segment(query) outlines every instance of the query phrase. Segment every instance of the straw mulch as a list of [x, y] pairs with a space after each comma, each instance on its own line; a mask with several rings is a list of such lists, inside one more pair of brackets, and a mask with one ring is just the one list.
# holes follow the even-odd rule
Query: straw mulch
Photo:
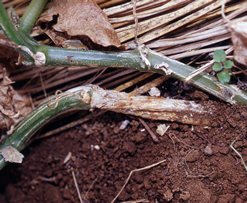
[[[212, 59], [212, 52], [218, 49], [232, 50], [231, 35], [226, 22], [222, 19], [221, 10], [222, 0], [176, 0], [172, 1], [166, 0], [137, 0], [138, 32], [138, 38], [140, 42], [145, 44], [150, 48], [160, 53], [188, 64], [199, 67], [205, 64]], [[10, 79], [16, 82], [14, 86], [20, 93], [28, 95], [34, 108], [49, 95], [54, 95], [55, 91], [59, 89], [63, 91], [76, 86], [90, 84], [97, 84], [104, 88], [130, 91], [137, 87], [140, 89], [139, 93], [145, 93], [151, 88], [159, 85], [169, 78], [152, 73], [141, 73], [137, 71], [129, 69], [118, 69], [103, 67], [99, 68], [77, 67], [47, 67], [43, 68], [19, 66], [21, 67], [7, 68]], [[131, 1], [127, 0], [96, 0], [97, 4], [102, 8], [118, 35], [122, 45], [127, 49], [129, 44], [133, 43], [135, 35], [135, 26]], [[247, 1], [240, 1], [228, 0], [225, 9], [225, 13], [229, 20], [238, 19], [247, 14]], [[30, 1], [28, 0], [16, 0], [8, 1], [3, 1], [6, 8], [11, 4], [19, 16], [23, 14]], [[31, 35], [42, 44], [52, 44], [51, 40], [35, 26]], [[243, 73], [239, 67], [235, 67], [236, 74]], [[90, 116], [80, 122], [90, 119]]]

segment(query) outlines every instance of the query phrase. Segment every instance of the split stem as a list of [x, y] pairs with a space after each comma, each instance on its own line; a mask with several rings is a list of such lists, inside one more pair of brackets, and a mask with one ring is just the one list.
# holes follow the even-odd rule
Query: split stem
[[[82, 86], [71, 89], [59, 95], [57, 94], [47, 100], [39, 106], [18, 124], [10, 136], [6, 135], [0, 144], [0, 151], [8, 147], [12, 147], [20, 151], [26, 146], [29, 140], [38, 130], [52, 119], [57, 116], [72, 110], [88, 110], [97, 108], [107, 110], [128, 114], [145, 118], [157, 120], [175, 121], [195, 125], [210, 125], [209, 121], [206, 116], [213, 111], [214, 107], [210, 106], [205, 107], [196, 103], [187, 101], [143, 96], [135, 96], [122, 92], [111, 90], [105, 90], [95, 85], [90, 85], [86, 86]], [[0, 154], [0, 170], [6, 165], [4, 158]]]

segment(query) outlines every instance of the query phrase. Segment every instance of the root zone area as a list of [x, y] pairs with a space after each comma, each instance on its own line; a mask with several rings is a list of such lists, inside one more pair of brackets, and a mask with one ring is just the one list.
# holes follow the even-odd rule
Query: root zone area
[[[132, 170], [151, 165], [163, 160], [167, 161], [151, 168], [133, 173], [128, 183], [119, 196], [116, 202], [121, 202], [143, 200], [139, 202], [244, 202], [247, 198], [246, 171], [239, 157], [230, 147], [231, 142], [237, 137], [234, 146], [246, 161], [246, 151], [247, 143], [245, 138], [247, 113], [246, 109], [215, 101], [213, 105], [220, 106], [210, 127], [196, 126], [174, 123], [144, 120], [151, 131], [155, 133], [159, 140], [156, 144], [141, 122], [135, 117], [109, 112], [97, 117], [92, 120], [66, 131], [33, 143], [22, 153], [26, 156], [22, 165], [9, 165], [0, 172], [0, 187], [1, 191], [0, 198], [1, 202], [80, 202], [72, 174], [74, 173], [83, 202], [111, 202], [121, 189]], [[157, 125], [165, 123], [170, 126], [165, 135], [161, 136], [156, 133]], [[124, 130], [118, 129], [126, 118], [131, 122]]]

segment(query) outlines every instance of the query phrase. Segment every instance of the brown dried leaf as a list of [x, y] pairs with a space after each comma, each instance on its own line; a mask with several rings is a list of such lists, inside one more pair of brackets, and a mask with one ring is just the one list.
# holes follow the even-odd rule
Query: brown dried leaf
[[9, 77], [8, 77], [6, 73], [6, 69], [4, 67], [3, 70], [3, 86], [7, 86], [16, 82], [11, 81]]
[[232, 33], [232, 37], [231, 37], [233, 45], [234, 45], [234, 58], [237, 62], [247, 66], [247, 17], [245, 17], [240, 20], [231, 22], [229, 27], [230, 27]]
[[120, 41], [115, 31], [112, 27], [106, 15], [98, 6], [93, 0], [54, 0], [51, 7], [46, 11], [38, 21], [38, 23], [45, 22], [51, 22], [54, 16], [58, 16], [57, 22], [53, 27], [56, 31], [61, 32], [65, 32], [70, 36], [87, 36], [95, 43], [102, 46], [106, 47], [111, 46], [120, 47]]
[[[19, 55], [17, 51], [9, 48], [4, 45], [0, 45], [0, 61], [1, 63], [5, 63], [12, 67], [13, 69], [15, 66], [16, 61], [17, 63], [18, 55]], [[9, 39], [4, 35], [4, 34], [2, 30], [0, 30], [0, 39], [7, 40]]]
[[0, 129], [11, 129], [11, 126], [13, 126], [27, 116], [32, 110], [30, 102], [28, 98], [17, 93], [10, 84], [13, 82], [6, 76], [5, 71], [4, 69], [3, 71], [3, 79], [0, 84]]
[[48, 29], [44, 31], [46, 34], [53, 42], [56, 46], [62, 46], [62, 43], [68, 39], [63, 35], [65, 34], [58, 32], [57, 32], [53, 30], [48, 30]]

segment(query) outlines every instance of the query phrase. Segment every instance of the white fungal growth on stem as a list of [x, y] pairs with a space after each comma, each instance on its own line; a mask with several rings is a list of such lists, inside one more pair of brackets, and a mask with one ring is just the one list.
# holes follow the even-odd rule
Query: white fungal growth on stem
[[39, 51], [35, 54], [28, 48], [24, 46], [19, 45], [18, 48], [24, 51], [31, 56], [34, 60], [35, 65], [38, 66], [44, 66], [46, 62], [46, 57], [44, 53], [43, 52], [39, 52]]
[[152, 68], [156, 69], [160, 69], [165, 72], [166, 75], [171, 75], [172, 71], [169, 67], [169, 64], [168, 64], [164, 62], [163, 62], [160, 64], [153, 65], [155, 66]]

